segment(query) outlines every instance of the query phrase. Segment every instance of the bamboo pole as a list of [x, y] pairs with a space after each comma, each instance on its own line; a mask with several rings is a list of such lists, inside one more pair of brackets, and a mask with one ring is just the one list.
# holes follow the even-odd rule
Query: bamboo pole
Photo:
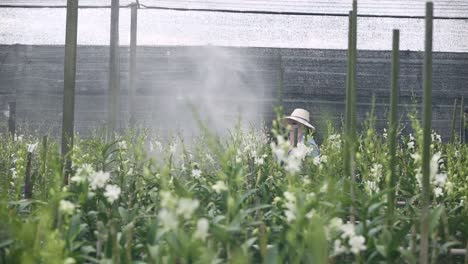
[[294, 130], [294, 147], [297, 147], [298, 141], [298, 127], [295, 127]]
[[108, 136], [111, 138], [117, 128], [118, 119], [119, 103], [120, 81], [120, 65], [119, 61], [120, 57], [119, 52], [119, 0], [112, 0], [111, 7], [111, 18], [110, 41], [110, 50], [109, 73], [109, 90], [108, 113]]
[[78, 4], [79, 0], [67, 0], [67, 7], [66, 30], [65, 51], [64, 74], [63, 110], [62, 128], [61, 147], [61, 153], [64, 160], [64, 167], [63, 184], [68, 186], [68, 179], [71, 172], [71, 160], [68, 154], [73, 147], [74, 120], [75, 96], [76, 61], [77, 35], [78, 11]]
[[355, 173], [355, 164], [356, 132], [356, 123], [357, 119], [356, 114], [356, 79], [357, 71], [356, 73], [357, 61], [357, 1], [353, 0], [353, 10], [349, 14], [349, 27], [348, 50], [348, 66], [347, 75], [346, 98], [346, 113], [345, 136], [345, 146], [344, 153], [345, 151], [344, 163], [345, 175], [352, 179], [350, 188], [351, 196], [350, 220], [354, 225], [355, 219], [355, 184], [356, 180]]
[[278, 82], [278, 106], [282, 108], [283, 104], [283, 90], [284, 74], [284, 70], [283, 66], [282, 57], [280, 53], [278, 56], [278, 77], [279, 75]]
[[8, 118], [8, 130], [13, 139], [16, 133], [16, 102], [9, 102], [8, 105], [9, 109]]
[[429, 246], [429, 221], [430, 191], [430, 163], [431, 155], [430, 151], [431, 139], [432, 98], [432, 51], [433, 29], [433, 2], [427, 2], [426, 7], [425, 45], [424, 70], [423, 86], [424, 90], [423, 99], [424, 103], [423, 110], [423, 142], [422, 165], [422, 172], [423, 176], [422, 181], [422, 197], [421, 202], [422, 206], [421, 215], [421, 233], [419, 263], [423, 264], [427, 264], [429, 260], [429, 256], [428, 252]]
[[465, 143], [465, 128], [464, 111], [464, 97], [462, 96], [461, 100], [460, 117], [460, 141], [462, 144]]
[[457, 104], [457, 100], [455, 97], [454, 103], [452, 117], [451, 128], [451, 132], [450, 143], [454, 143], [455, 139], [455, 132], [456, 118]]
[[344, 159], [344, 170], [346, 175], [348, 176], [350, 169], [349, 141], [348, 134], [349, 136], [350, 126], [351, 113], [350, 106], [350, 97], [351, 99], [350, 92], [351, 86], [350, 82], [351, 76], [350, 72], [351, 64], [351, 50], [352, 28], [352, 16], [353, 12], [351, 10], [349, 13], [348, 42], [348, 46], [347, 57], [348, 57], [347, 64], [346, 89], [345, 112], [345, 127], [344, 131], [345, 133], [344, 150], [345, 154]]
[[24, 198], [27, 199], [32, 199], [33, 187], [31, 176], [32, 158], [32, 154], [33, 153], [29, 152], [27, 154], [27, 162], [24, 182], [25, 180], [24, 187]]
[[[42, 187], [41, 189], [43, 192], [46, 188], [46, 176], [45, 178], [47, 167], [47, 161], [48, 155], [47, 157], [48, 147], [48, 136], [46, 135], [47, 136], [43, 136], [42, 145], [42, 150], [41, 159], [42, 161], [40, 171], [40, 183]], [[42, 193], [41, 192], [42, 198], [45, 200], [47, 198], [46, 194]]]
[[387, 197], [388, 211], [388, 219], [389, 227], [391, 226], [395, 205], [395, 188], [397, 180], [396, 163], [396, 155], [397, 137], [398, 125], [397, 121], [398, 117], [399, 89], [399, 73], [400, 69], [399, 46], [399, 41], [400, 37], [399, 30], [394, 29], [393, 32], [392, 60], [391, 81], [391, 92], [390, 109], [389, 132], [389, 138], [388, 136], [389, 144], [389, 167], [390, 171], [389, 178], [387, 182], [390, 192]]
[[135, 95], [136, 89], [135, 85], [136, 75], [136, 66], [137, 44], [137, 32], [138, 10], [138, 4], [134, 2], [131, 6], [131, 27], [130, 50], [130, 60], [129, 83], [130, 105], [130, 125], [132, 126], [136, 123], [135, 112], [135, 105], [136, 107], [135, 99]]

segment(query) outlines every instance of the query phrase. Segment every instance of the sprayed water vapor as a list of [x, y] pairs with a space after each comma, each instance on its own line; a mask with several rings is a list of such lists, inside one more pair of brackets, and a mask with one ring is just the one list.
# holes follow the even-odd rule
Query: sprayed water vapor
[[170, 136], [177, 132], [181, 133], [186, 141], [200, 134], [199, 120], [212, 132], [224, 135], [238, 123], [245, 127], [259, 127], [263, 122], [263, 118], [266, 108], [263, 100], [268, 89], [262, 73], [262, 69], [254, 57], [240, 54], [240, 50], [209, 46], [207, 47], [170, 49], [166, 50], [168, 72], [167, 76], [160, 76], [166, 79], [164, 83], [169, 86], [161, 89], [150, 89], [150, 91], [160, 91], [164, 88], [164, 92], [153, 94], [153, 121], [151, 125], [158, 133], [164, 137]]

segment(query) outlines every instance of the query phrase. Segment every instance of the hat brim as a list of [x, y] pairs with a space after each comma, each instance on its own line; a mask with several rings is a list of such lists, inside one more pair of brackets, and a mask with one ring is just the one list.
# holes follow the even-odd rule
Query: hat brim
[[292, 120], [302, 124], [311, 129], [315, 131], [315, 127], [305, 120], [292, 116], [286, 116], [288, 117], [284, 117], [283, 120], [285, 126], [287, 125], [287, 121], [290, 120]]

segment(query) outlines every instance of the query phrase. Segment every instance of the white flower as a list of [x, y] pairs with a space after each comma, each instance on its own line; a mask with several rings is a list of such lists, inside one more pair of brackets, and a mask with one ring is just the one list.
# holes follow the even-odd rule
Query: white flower
[[419, 186], [422, 186], [422, 171], [421, 167], [417, 167], [416, 169], [415, 167], [415, 175], [417, 182]]
[[253, 157], [257, 157], [257, 153], [256, 150], [252, 150], [250, 153], [250, 156]]
[[434, 190], [435, 197], [437, 198], [443, 195], [443, 191], [442, 188], [438, 187], [437, 186]]
[[353, 224], [351, 223], [347, 223], [343, 225], [340, 228], [343, 233], [342, 232], [341, 238], [344, 239], [347, 237], [351, 237], [355, 236], [355, 229]]
[[177, 200], [176, 198], [172, 196], [171, 192], [167, 191], [161, 191], [160, 195], [161, 197], [161, 205], [164, 207], [169, 208], [173, 208], [176, 206]]
[[419, 153], [413, 153], [415, 154], [410, 154], [410, 155], [415, 162], [417, 162], [421, 160], [421, 157]]
[[382, 168], [383, 168], [382, 164], [376, 163], [375, 162], [372, 166], [372, 168], [370, 170], [372, 179], [376, 181], [376, 182], [380, 181], [380, 180], [382, 176]]
[[298, 143], [296, 147], [291, 150], [289, 156], [292, 156], [302, 161], [303, 160], [304, 160], [307, 155], [312, 151], [312, 149], [306, 146], [304, 143], [300, 142], [301, 143]]
[[347, 251], [346, 247], [345, 247], [341, 244], [341, 240], [340, 239], [336, 239], [334, 242], [334, 255], [338, 255], [346, 252]]
[[18, 175], [15, 167], [11, 168], [10, 170], [12, 174], [12, 179], [17, 179], [18, 177]]
[[296, 218], [295, 212], [291, 210], [285, 210], [286, 221], [290, 223], [291, 222], [295, 220]]
[[314, 157], [313, 162], [314, 165], [318, 166], [320, 163], [320, 158], [321, 157], [318, 156]]
[[363, 236], [359, 235], [360, 236], [354, 236], [350, 238], [348, 244], [349, 242], [350, 249], [354, 254], [358, 254], [361, 250], [362, 251], [366, 249], [365, 243], [365, 239]]
[[242, 155], [243, 155], [241, 151], [239, 150], [238, 149], [236, 155], [235, 160], [236, 163], [241, 163], [242, 161]]
[[296, 198], [293, 193], [287, 191], [283, 193], [286, 201], [284, 205], [285, 209], [285, 214], [287, 222], [291, 222], [296, 219], [296, 210], [297, 212], [296, 203]]
[[106, 183], [109, 179], [110, 177], [110, 173], [108, 172], [99, 171], [92, 174], [90, 178], [90, 185], [91, 189], [95, 189], [104, 187]]
[[89, 175], [93, 174], [94, 172], [94, 171], [93, 167], [89, 164], [83, 164], [82, 166], [77, 169], [76, 173], [71, 179], [72, 182], [80, 183], [85, 182]]
[[432, 140], [433, 142], [437, 140], [440, 144], [442, 142], [441, 137], [441, 136], [434, 131], [433, 131], [431, 135]]
[[409, 141], [407, 145], [408, 149], [410, 150], [414, 149], [415, 143], [414, 141]]
[[313, 209], [312, 210], [308, 212], [305, 216], [307, 217], [305, 218], [312, 219], [316, 213], [316, 211], [317, 210]]
[[192, 175], [195, 179], [199, 179], [201, 175], [202, 171], [201, 173], [201, 170], [197, 169], [193, 169], [191, 173]]
[[185, 198], [181, 198], [178, 202], [178, 204], [176, 212], [178, 215], [182, 215], [185, 219], [190, 219], [193, 213], [199, 206], [199, 201], [195, 199]]
[[311, 201], [316, 199], [317, 197], [317, 195], [313, 192], [311, 192], [307, 194], [306, 197], [306, 201]]
[[209, 163], [214, 163], [215, 162], [213, 158], [210, 154], [206, 154], [206, 159], [207, 159]]
[[74, 211], [76, 206], [72, 203], [66, 200], [61, 200], [59, 205], [59, 209], [62, 213], [67, 214], [73, 214]]
[[287, 191], [283, 193], [284, 196], [287, 201], [294, 202], [296, 201], [296, 198], [293, 193], [292, 193], [288, 191]]
[[255, 165], [263, 165], [264, 163], [264, 158], [262, 157], [255, 157], [254, 161]]
[[324, 155], [321, 155], [320, 158], [320, 162], [323, 163], [327, 163], [328, 159], [328, 156]]
[[223, 191], [227, 191], [228, 189], [228, 188], [223, 181], [217, 181], [213, 186], [212, 184], [212, 189], [217, 193], [221, 193]]
[[17, 142], [22, 142], [23, 138], [23, 135], [16, 135], [15, 133], [14, 141]]
[[75, 264], [76, 262], [77, 261], [73, 258], [71, 257], [67, 257], [69, 258], [65, 259], [64, 264]]
[[165, 231], [176, 230], [178, 226], [178, 222], [177, 218], [174, 213], [164, 208], [159, 211], [158, 216], [159, 219], [163, 228]]
[[301, 167], [301, 160], [296, 157], [292, 155], [289, 155], [286, 161], [285, 169], [289, 172], [289, 173], [294, 174], [300, 171]]
[[341, 135], [339, 134], [330, 134], [328, 138], [329, 143], [332, 149], [340, 149], [341, 145]]
[[197, 228], [193, 235], [195, 239], [199, 239], [203, 241], [205, 241], [207, 236], [208, 236], [209, 225], [209, 221], [205, 218], [200, 218], [197, 222]]
[[119, 198], [121, 191], [120, 187], [116, 185], [107, 185], [105, 189], [105, 191], [104, 195], [110, 203], [112, 203]]
[[29, 153], [33, 153], [36, 149], [38, 145], [38, 142], [31, 144], [27, 144], [27, 150]]
[[326, 193], [328, 190], [328, 184], [326, 181], [322, 186], [319, 191], [321, 193]]
[[278, 197], [278, 196], [273, 199], [273, 204], [276, 204], [280, 202], [281, 201], [281, 197]]
[[447, 181], [445, 185], [445, 189], [446, 189], [448, 194], [451, 194], [453, 191], [453, 187], [454, 187], [452, 182], [448, 181]]
[[366, 188], [369, 192], [370, 194], [379, 192], [380, 189], [379, 188], [377, 183], [373, 181], [365, 181], [366, 187]]
[[177, 145], [178, 144], [175, 143], [171, 144], [169, 150], [171, 154], [175, 154], [177, 146]]
[[333, 231], [334, 230], [340, 230], [343, 224], [343, 222], [341, 218], [335, 217], [331, 219], [329, 224], [328, 227], [329, 229]]
[[121, 140], [123, 141], [119, 141], [117, 144], [119, 149], [127, 149], [127, 144], [125, 140]]
[[162, 150], [162, 146], [161, 142], [160, 142], [156, 140], [155, 139], [154, 144], [151, 140], [149, 143], [150, 148], [150, 152], [153, 152], [156, 148], [159, 152], [160, 151]]
[[385, 127], [384, 130], [383, 136], [386, 140], [387, 138], [387, 131]]
[[281, 136], [277, 136], [277, 142], [271, 142], [270, 147], [271, 145], [272, 152], [278, 163], [284, 162], [287, 156], [287, 149], [288, 151], [290, 145], [289, 141], [285, 141], [283, 137]]
[[441, 160], [441, 154], [439, 151], [432, 156], [430, 164], [430, 179], [434, 179], [435, 176], [438, 171], [439, 167], [439, 160]]
[[445, 173], [440, 173], [436, 174], [434, 179], [434, 183], [436, 186], [443, 187], [445, 185], [447, 178], [447, 174]]

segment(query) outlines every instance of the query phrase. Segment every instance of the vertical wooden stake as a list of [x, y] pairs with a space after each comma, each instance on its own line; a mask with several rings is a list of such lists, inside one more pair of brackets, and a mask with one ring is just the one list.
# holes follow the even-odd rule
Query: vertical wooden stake
[[280, 53], [278, 56], [278, 97], [278, 105], [282, 110], [283, 104], [283, 94], [284, 70], [283, 66], [282, 57]]
[[422, 196], [421, 203], [422, 207], [421, 214], [421, 233], [419, 263], [423, 264], [427, 264], [429, 260], [429, 256], [428, 252], [429, 246], [429, 216], [430, 196], [431, 192], [430, 185], [430, 163], [431, 155], [430, 151], [431, 139], [432, 97], [432, 52], [433, 30], [433, 2], [426, 2], [426, 16], [425, 39], [424, 75], [423, 84], [424, 90], [423, 99], [424, 103], [423, 110], [423, 142], [422, 165]]
[[32, 197], [33, 186], [31, 176], [32, 157], [32, 153], [30, 152], [28, 152], [27, 157], [27, 162], [25, 175], [24, 194], [24, 198], [27, 199], [31, 199]]
[[8, 128], [8, 130], [13, 139], [14, 139], [16, 132], [16, 102], [10, 102], [8, 103], [9, 109]]
[[346, 94], [346, 113], [345, 136], [345, 148], [344, 167], [346, 176], [350, 177], [351, 181], [350, 191], [351, 193], [350, 221], [354, 224], [355, 220], [355, 184], [356, 180], [355, 173], [355, 161], [356, 139], [356, 124], [357, 120], [356, 105], [356, 80], [357, 70], [356, 72], [357, 64], [357, 1], [353, 0], [353, 9], [349, 14], [349, 27], [348, 50], [348, 64]]
[[[41, 158], [42, 162], [40, 172], [41, 183], [42, 189], [41, 187], [41, 192], [45, 190], [46, 188], [46, 176], [45, 178], [47, 167], [47, 163], [48, 141], [48, 136], [44, 136], [42, 142], [42, 153]], [[46, 191], [45, 193], [41, 193], [43, 199], [45, 200], [47, 197]]]
[[387, 185], [390, 191], [389, 195], [387, 196], [388, 212], [387, 216], [389, 227], [391, 227], [395, 204], [395, 188], [397, 180], [396, 163], [396, 152], [397, 140], [398, 122], [397, 124], [398, 116], [399, 90], [399, 73], [400, 69], [399, 46], [399, 30], [393, 30], [392, 62], [391, 79], [391, 91], [390, 110], [389, 131], [389, 135], [388, 139], [389, 143], [389, 171], [390, 169], [389, 177], [387, 181]]
[[451, 132], [450, 143], [454, 143], [455, 139], [455, 132], [456, 118], [457, 104], [457, 100], [455, 97], [454, 103], [452, 117], [451, 128]]
[[66, 32], [65, 51], [64, 74], [63, 110], [62, 130], [61, 147], [61, 153], [64, 160], [64, 170], [63, 181], [64, 185], [68, 185], [68, 179], [71, 172], [71, 160], [68, 154], [73, 146], [74, 120], [75, 94], [76, 62], [77, 33], [78, 11], [78, 0], [67, 0], [67, 7]]
[[464, 110], [464, 97], [462, 96], [461, 100], [460, 117], [460, 141], [463, 145], [463, 143], [468, 143], [465, 140], [466, 135], [465, 134], [465, 127]]
[[138, 4], [134, 2], [131, 6], [131, 27], [130, 50], [130, 65], [129, 78], [130, 112], [130, 125], [132, 126], [136, 123], [135, 114], [135, 105], [136, 107], [135, 99], [135, 95], [136, 89], [135, 85], [136, 75], [136, 71], [137, 37], [137, 32], [138, 10]]
[[297, 147], [298, 141], [298, 127], [295, 127], [294, 130], [294, 147]]
[[111, 139], [117, 127], [118, 122], [119, 104], [120, 80], [120, 66], [119, 59], [120, 61], [119, 50], [119, 0], [112, 0], [111, 7], [111, 19], [110, 42], [110, 50], [109, 73], [109, 89], [108, 112], [108, 135]]

